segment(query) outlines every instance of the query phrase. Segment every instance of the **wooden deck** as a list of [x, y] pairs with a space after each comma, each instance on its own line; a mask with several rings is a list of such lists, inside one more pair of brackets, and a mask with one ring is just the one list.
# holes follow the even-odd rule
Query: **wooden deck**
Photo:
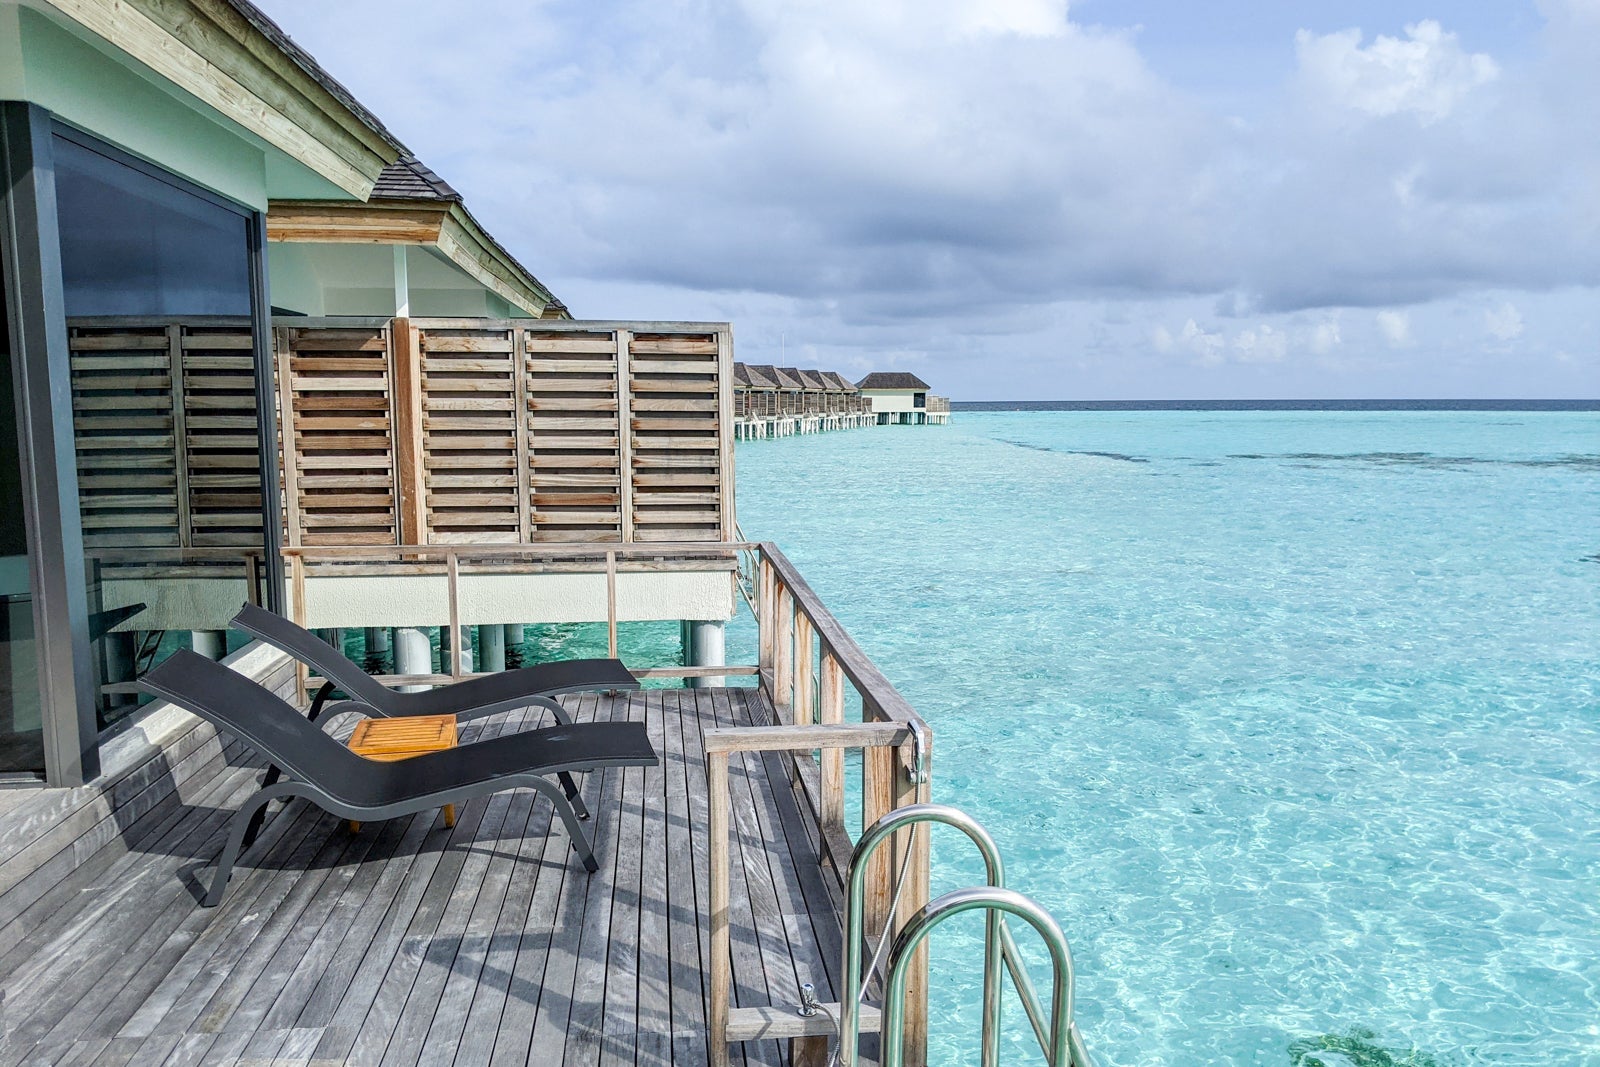
[[[80, 869], [57, 905], [0, 959], [0, 1064], [160, 1064], [695, 1065], [707, 1063], [707, 792], [701, 741], [703, 728], [770, 722], [766, 697], [747, 689], [670, 689], [616, 697], [567, 697], [577, 721], [634, 719], [646, 722], [663, 761], [658, 769], [595, 772], [582, 784], [602, 871], [585, 876], [548, 804], [521, 790], [466, 804], [453, 831], [434, 812], [367, 826], [353, 836], [338, 819], [297, 802], [272, 820], [238, 870], [220, 909], [197, 907], [194, 871], [210, 869], [227, 816], [255, 786], [256, 770], [234, 768], [158, 823], [143, 828], [114, 864]], [[733, 765], [732, 919], [735, 999], [739, 1005], [797, 1004], [799, 982], [811, 981], [823, 1001], [833, 1000], [839, 926], [777, 758], [735, 755]], [[734, 1063], [782, 1064], [787, 1051], [771, 1041], [736, 1046]], [[524, 712], [466, 728], [464, 740], [520, 728]]]

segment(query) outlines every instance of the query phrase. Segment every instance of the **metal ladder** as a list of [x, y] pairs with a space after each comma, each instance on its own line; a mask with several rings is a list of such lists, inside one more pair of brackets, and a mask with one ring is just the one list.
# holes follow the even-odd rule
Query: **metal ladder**
[[[981, 1060], [983, 1067], [999, 1067], [1002, 965], [1008, 970], [1036, 1036], [1052, 1067], [1093, 1067], [1093, 1061], [1073, 1019], [1074, 971], [1068, 940], [1050, 914], [1026, 896], [1005, 887], [1003, 864], [993, 839], [974, 818], [959, 809], [945, 805], [917, 804], [893, 810], [864, 832], [852, 852], [847, 879], [847, 907], [841, 1000], [839, 1062], [842, 1067], [859, 1067], [861, 973], [867, 862], [875, 851], [898, 831], [924, 823], [950, 825], [960, 830], [975, 844], [985, 863], [987, 884], [951, 891], [927, 903], [903, 928], [889, 951], [881, 1034], [881, 1067], [904, 1067], [903, 1037], [906, 987], [912, 957], [937, 925], [957, 914], [977, 910], [985, 911], [985, 933]], [[1041, 935], [1050, 953], [1053, 973], [1051, 1008], [1048, 1018], [1023, 963], [1005, 918], [1010, 914], [1026, 921]]]

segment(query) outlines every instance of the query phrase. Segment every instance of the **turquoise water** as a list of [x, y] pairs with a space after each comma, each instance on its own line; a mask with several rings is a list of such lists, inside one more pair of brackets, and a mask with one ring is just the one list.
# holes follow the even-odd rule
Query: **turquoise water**
[[[1357, 1064], [1600, 1065], [1600, 448], [1600, 415], [1589, 413], [1248, 412], [960, 413], [950, 428], [880, 428], [739, 445], [739, 519], [749, 535], [778, 541], [866, 650], [936, 729], [935, 797], [970, 809], [1000, 840], [1014, 886], [1040, 899], [1062, 920], [1079, 964], [1079, 1023], [1104, 1065], [1292, 1064], [1331, 1035], [1370, 1034], [1316, 1055], [1329, 1067]], [[975, 923], [939, 940], [934, 961], [938, 1062], [972, 1062]], [[936, 883], [948, 888], [977, 870], [954, 841], [938, 839]], [[1006, 1062], [1030, 1062], [1028, 1039], [1015, 1041]]]

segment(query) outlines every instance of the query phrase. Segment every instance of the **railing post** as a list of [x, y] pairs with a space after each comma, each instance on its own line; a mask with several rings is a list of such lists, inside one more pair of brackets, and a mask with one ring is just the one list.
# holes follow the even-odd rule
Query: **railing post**
[[787, 586], [778, 581], [774, 623], [773, 676], [772, 700], [778, 724], [793, 723], [794, 647], [795, 602]]
[[617, 603], [617, 587], [616, 550], [607, 550], [605, 557], [606, 563], [607, 615], [608, 639], [608, 656], [613, 659], [618, 658]]
[[[819, 818], [825, 834], [832, 829], [844, 833], [844, 752], [838, 748], [820, 752], [820, 807]], [[820, 663], [820, 688], [818, 706], [819, 722], [824, 725], [838, 725], [844, 722], [844, 674], [832, 650], [824, 646]]]
[[459, 557], [455, 551], [450, 551], [446, 558], [450, 649], [449, 673], [453, 679], [459, 680], [462, 676], [462, 643], [463, 633], [460, 620], [459, 583]]
[[[904, 1050], [908, 1064], [927, 1064], [929, 1013], [929, 950], [925, 941], [917, 949], [909, 964], [905, 990]], [[907, 863], [907, 884], [894, 932], [896, 937], [931, 899], [931, 827], [926, 827], [913, 841]], [[916, 764], [916, 741], [914, 737], [902, 751], [896, 753], [895, 808], [931, 802], [931, 737], [924, 757], [921, 782], [914, 782], [911, 773]]]
[[[886, 747], [868, 747], [863, 749], [862, 798], [862, 827], [869, 827], [895, 808], [898, 794], [896, 786], [899, 764], [897, 750]], [[878, 849], [870, 859], [867, 873], [864, 916], [865, 930], [874, 935], [882, 932], [886, 924], [893, 893], [895, 874], [902, 850], [898, 833], [888, 849]], [[878, 710], [863, 693], [862, 722], [879, 721]]]
[[810, 616], [803, 610], [795, 612], [794, 633], [794, 696], [791, 719], [796, 725], [810, 725], [816, 721], [815, 697], [815, 677], [812, 666], [815, 655], [814, 628]]
[[759, 643], [758, 665], [761, 670], [770, 671], [773, 667], [775, 600], [775, 576], [774, 569], [763, 551], [758, 566], [757, 599], [757, 612]]
[[727, 1038], [727, 1027], [731, 993], [729, 832], [729, 755], [725, 752], [707, 753], [709, 820], [710, 931], [709, 1060], [711, 1067], [728, 1067], [730, 1059]]

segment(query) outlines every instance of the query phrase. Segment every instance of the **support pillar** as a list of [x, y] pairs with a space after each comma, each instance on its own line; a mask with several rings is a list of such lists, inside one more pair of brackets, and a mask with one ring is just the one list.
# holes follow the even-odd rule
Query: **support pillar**
[[506, 627], [498, 624], [478, 626], [477, 647], [481, 661], [480, 670], [487, 672], [498, 672], [506, 670]]
[[365, 645], [367, 656], [373, 656], [388, 652], [391, 647], [391, 635], [388, 628], [365, 628]]
[[[688, 639], [686, 646], [688, 666], [722, 666], [726, 665], [725, 650], [725, 622], [721, 620], [688, 620], [686, 624]], [[724, 685], [725, 679], [719, 676], [687, 678], [688, 686], [694, 688], [718, 688]]]
[[[433, 673], [433, 659], [431, 641], [422, 630], [415, 628], [397, 628], [394, 633], [395, 674], [406, 675], [425, 675]], [[398, 686], [400, 692], [423, 692], [429, 687], [420, 685]]]
[[506, 624], [503, 626], [505, 643], [509, 647], [521, 645], [525, 639], [525, 629], [524, 624]]
[[191, 646], [194, 652], [213, 660], [222, 660], [226, 654], [226, 630], [196, 630], [191, 632]]

